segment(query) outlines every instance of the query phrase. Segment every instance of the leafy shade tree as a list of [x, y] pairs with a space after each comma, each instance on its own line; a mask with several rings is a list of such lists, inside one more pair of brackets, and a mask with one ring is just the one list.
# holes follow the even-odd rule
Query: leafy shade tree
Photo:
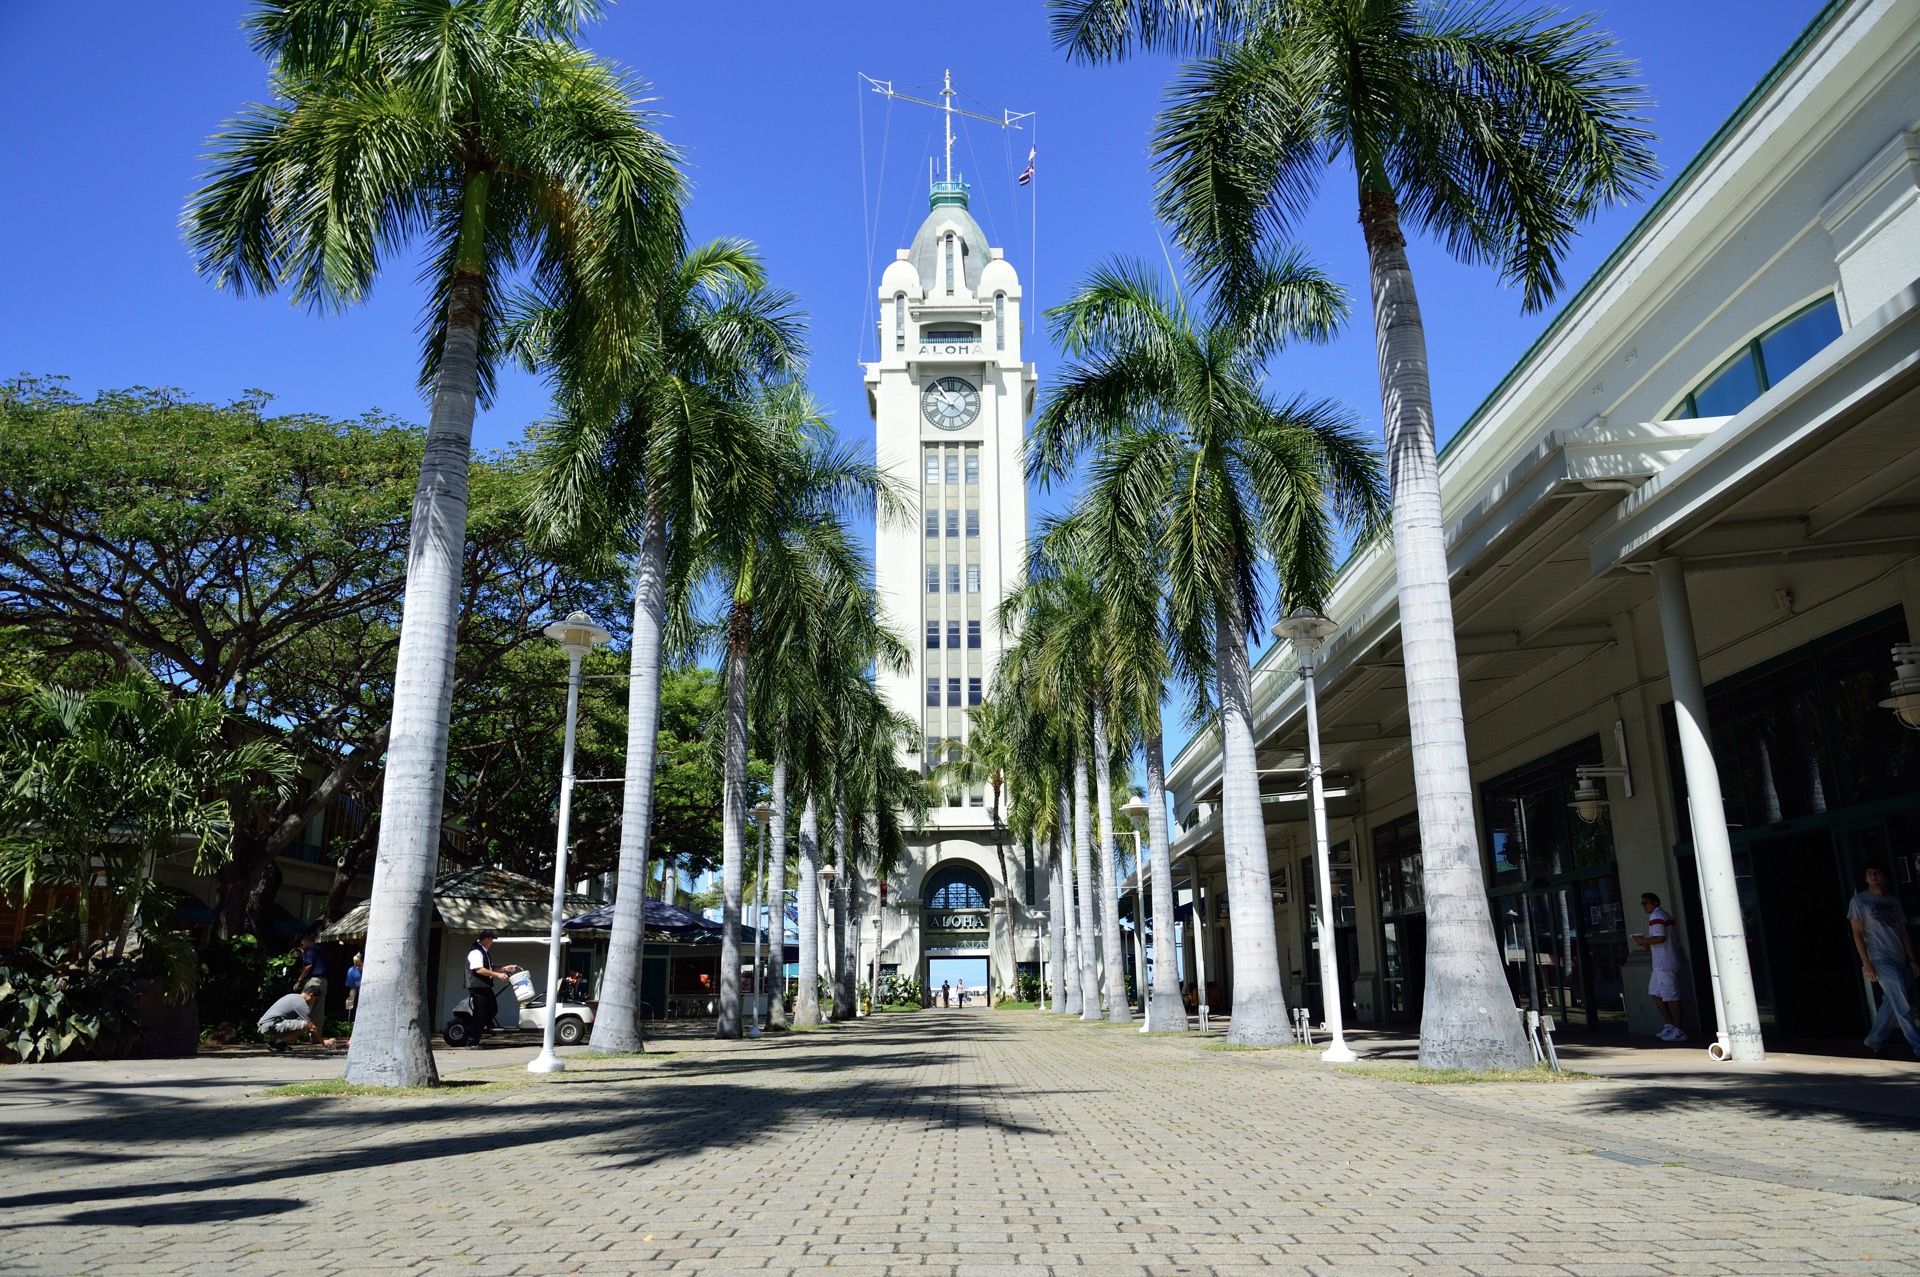
[[664, 267], [679, 245], [681, 180], [671, 150], [641, 121], [632, 80], [574, 43], [594, 5], [564, 0], [264, 0], [247, 20], [254, 46], [271, 64], [276, 103], [249, 107], [213, 140], [211, 176], [186, 209], [186, 232], [201, 270], [223, 287], [263, 293], [287, 287], [296, 300], [320, 307], [348, 307], [366, 296], [386, 255], [423, 239], [431, 248], [423, 384], [431, 387], [432, 409], [415, 502], [363, 987], [346, 1075], [358, 1083], [400, 1087], [435, 1082], [420, 975], [438, 842], [454, 667], [471, 433], [477, 403], [490, 391], [503, 287], [516, 272], [611, 364], [646, 331], [635, 306], [648, 276]]
[[1348, 167], [1356, 175], [1358, 211], [1368, 253], [1393, 511], [1394, 545], [1427, 904], [1428, 937], [1420, 1061], [1425, 1067], [1515, 1067], [1529, 1058], [1496, 950], [1480, 865], [1461, 705], [1424, 327], [1405, 250], [1404, 225], [1432, 235], [1463, 262], [1491, 264], [1531, 311], [1547, 304], [1561, 283], [1560, 262], [1580, 223], [1602, 207], [1640, 194], [1657, 172], [1633, 65], [1590, 20], [1489, 4], [1447, 5], [1424, 0], [1054, 0], [1054, 41], [1079, 59], [1105, 62], [1141, 49], [1204, 54], [1177, 77], [1154, 137], [1160, 208], [1182, 245], [1229, 287], [1264, 238], [1286, 234], [1305, 212], [1329, 166]]
[[9, 718], [0, 753], [0, 892], [25, 896], [41, 886], [70, 889], [76, 900], [75, 952], [85, 952], [97, 929], [116, 936], [115, 949], [120, 952], [143, 917], [150, 921], [164, 894], [152, 877], [156, 860], [190, 848], [197, 872], [209, 872], [230, 853], [234, 810], [287, 784], [295, 768], [289, 752], [211, 696], [177, 697], [144, 675], [131, 674], [89, 693], [56, 687], [35, 689]]
[[1378, 464], [1345, 411], [1327, 402], [1275, 401], [1263, 388], [1264, 365], [1289, 340], [1325, 340], [1344, 311], [1344, 296], [1321, 272], [1288, 254], [1264, 259], [1195, 314], [1184, 295], [1166, 290], [1142, 264], [1118, 262], [1097, 269], [1068, 302], [1050, 312], [1056, 339], [1070, 358], [1029, 439], [1028, 472], [1045, 485], [1066, 476], [1084, 451], [1096, 451], [1101, 487], [1125, 504], [1108, 516], [1126, 539], [1161, 542], [1155, 558], [1166, 565], [1170, 630], [1180, 638], [1187, 670], [1212, 670], [1222, 742], [1222, 833], [1234, 951], [1235, 992], [1230, 1041], [1271, 1046], [1290, 1039], [1270, 902], [1270, 879], [1253, 739], [1248, 634], [1262, 622], [1261, 569], [1270, 565], [1281, 608], [1319, 603], [1334, 574], [1341, 523], [1367, 526], [1384, 514]]
[[616, 1053], [642, 1049], [639, 982], [643, 937], [642, 910], [658, 781], [658, 728], [670, 630], [683, 648], [691, 643], [688, 587], [701, 570], [697, 553], [767, 464], [756, 414], [762, 387], [796, 368], [803, 356], [802, 327], [791, 295], [768, 288], [761, 262], [751, 246], [734, 239], [700, 245], [679, 258], [648, 294], [649, 342], [636, 344], [612, 372], [554, 309], [530, 312], [516, 326], [516, 349], [528, 363], [548, 369], [564, 411], [542, 442], [542, 479], [531, 504], [535, 523], [548, 540], [632, 559], [635, 582], [619, 868], [606, 972], [593, 1042], [596, 1051]]
[[[35, 681], [91, 686], [124, 672], [148, 672], [170, 695], [219, 697], [252, 721], [272, 724], [299, 765], [292, 783], [236, 808], [229, 857], [212, 867], [214, 940], [269, 933], [261, 924], [279, 883], [278, 861], [313, 821], [334, 810], [375, 808], [390, 720], [412, 499], [423, 448], [422, 431], [381, 417], [349, 421], [266, 413], [264, 395], [231, 404], [202, 403], [159, 390], [110, 391], [84, 400], [43, 379], [0, 386], [0, 620], [36, 637], [25, 671]], [[471, 469], [454, 704], [459, 742], [449, 773], [449, 823], [469, 833], [441, 839], [439, 853], [467, 863], [536, 843], [550, 848], [551, 777], [523, 761], [526, 716], [556, 720], [565, 700], [554, 695], [551, 661], [521, 656], [552, 646], [539, 634], [557, 596], [601, 612], [612, 580], [531, 546], [520, 510], [530, 480], [523, 453], [477, 458]], [[351, 882], [371, 855], [377, 820], [338, 845], [329, 916], [337, 916]], [[589, 708], [601, 699], [603, 685], [589, 683]]]

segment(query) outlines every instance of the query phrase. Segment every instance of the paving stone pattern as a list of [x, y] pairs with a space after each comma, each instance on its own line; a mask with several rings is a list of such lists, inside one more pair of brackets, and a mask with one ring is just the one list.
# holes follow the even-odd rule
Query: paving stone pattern
[[683, 1037], [647, 1059], [571, 1058], [567, 1074], [529, 1079], [523, 1049], [465, 1053], [456, 1084], [428, 1096], [317, 1099], [263, 1096], [276, 1082], [338, 1073], [338, 1058], [221, 1056], [188, 1061], [0, 1069], [0, 1272], [29, 1274], [509, 1274], [736, 1273], [993, 1274], [1451, 1274], [1548, 1275], [1920, 1273], [1920, 1137], [1910, 1116], [1810, 1109], [1634, 1079], [1538, 1085], [1419, 1087], [1334, 1072], [1304, 1050], [1234, 1051], [1020, 1011], [918, 1014], [728, 1045]]

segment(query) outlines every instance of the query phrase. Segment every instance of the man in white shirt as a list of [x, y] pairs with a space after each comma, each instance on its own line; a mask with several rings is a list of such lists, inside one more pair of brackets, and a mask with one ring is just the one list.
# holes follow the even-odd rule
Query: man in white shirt
[[1674, 921], [1663, 907], [1657, 894], [1649, 892], [1642, 894], [1641, 903], [1648, 917], [1648, 932], [1630, 937], [1634, 943], [1650, 951], [1653, 968], [1649, 984], [1649, 995], [1656, 1003], [1664, 1022], [1658, 1035], [1663, 1041], [1676, 1042], [1687, 1041], [1687, 1035], [1681, 1023], [1679, 972], [1679, 955], [1673, 939]]
[[1890, 889], [1891, 881], [1885, 868], [1873, 864], [1863, 872], [1867, 889], [1855, 895], [1849, 905], [1847, 915], [1866, 981], [1878, 984], [1882, 993], [1879, 1008], [1864, 1045], [1877, 1054], [1883, 1053], [1895, 1022], [1918, 1057], [1920, 1041], [1912, 1010], [1910, 976], [1920, 975], [1920, 959], [1916, 958], [1904, 908]]
[[498, 1009], [494, 982], [505, 978], [519, 969], [512, 965], [493, 967], [489, 949], [495, 936], [490, 930], [481, 932], [467, 955], [467, 986], [475, 1035], [467, 1046], [474, 1049], [481, 1047], [486, 1033], [495, 1029]]

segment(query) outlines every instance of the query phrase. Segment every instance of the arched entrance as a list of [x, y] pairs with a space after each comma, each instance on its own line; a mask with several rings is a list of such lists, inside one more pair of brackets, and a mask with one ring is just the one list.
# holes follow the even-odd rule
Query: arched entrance
[[[922, 888], [922, 967], [920, 979], [937, 1005], [942, 984], [949, 983], [953, 989], [956, 1007], [962, 984], [969, 993], [985, 994], [990, 982], [991, 916], [991, 886], [985, 875], [968, 863], [953, 861], [938, 865], [928, 876]], [[985, 1005], [984, 999], [970, 1005]]]

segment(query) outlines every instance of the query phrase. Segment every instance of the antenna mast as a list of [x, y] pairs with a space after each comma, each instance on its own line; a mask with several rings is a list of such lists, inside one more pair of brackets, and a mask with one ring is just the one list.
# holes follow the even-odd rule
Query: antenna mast
[[1022, 121], [1031, 119], [1035, 113], [1005, 110], [997, 117], [957, 108], [952, 101], [957, 91], [952, 87], [951, 70], [946, 70], [939, 102], [923, 99], [897, 92], [890, 81], [885, 81], [860, 73], [862, 79], [870, 85], [873, 91], [891, 99], [930, 107], [942, 112], [943, 121], [945, 162], [943, 178], [946, 183], [953, 183], [952, 156], [954, 140], [954, 117], [958, 115], [994, 124], [1004, 129], [1022, 129]]

